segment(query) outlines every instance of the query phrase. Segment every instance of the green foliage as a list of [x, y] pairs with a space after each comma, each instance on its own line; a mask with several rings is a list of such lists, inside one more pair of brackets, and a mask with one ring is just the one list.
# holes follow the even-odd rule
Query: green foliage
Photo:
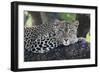
[[32, 17], [30, 13], [26, 22], [25, 26], [30, 27], [32, 27]]
[[[71, 23], [76, 20], [76, 14], [74, 13], [59, 13], [59, 15], [61, 19], [67, 21], [65, 22]], [[32, 27], [32, 15], [27, 11], [25, 11], [24, 14], [24, 23], [25, 27]]]
[[60, 15], [62, 20], [64, 20], [70, 23], [71, 23], [76, 20], [76, 14], [72, 13], [61, 13]]
[[26, 11], [24, 13], [24, 23], [25, 27], [32, 27], [32, 15]]
[[89, 31], [86, 35], [86, 41], [89, 42], [90, 42], [90, 35]]

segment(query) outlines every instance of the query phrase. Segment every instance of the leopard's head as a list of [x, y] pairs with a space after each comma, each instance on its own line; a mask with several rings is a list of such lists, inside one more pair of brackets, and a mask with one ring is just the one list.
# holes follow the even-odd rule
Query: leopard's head
[[58, 19], [54, 25], [54, 29], [56, 34], [55, 38], [57, 38], [57, 39], [61, 44], [65, 45], [69, 45], [74, 43], [78, 41], [77, 36], [77, 31], [79, 23], [79, 21], [73, 21], [72, 23], [68, 23], [64, 21], [58, 21]]
[[67, 32], [65, 33], [65, 37], [63, 39], [63, 43], [64, 45], [68, 45], [73, 44], [78, 41], [77, 34], [77, 30], [79, 25], [79, 21], [74, 21], [73, 23], [69, 24], [67, 24]]

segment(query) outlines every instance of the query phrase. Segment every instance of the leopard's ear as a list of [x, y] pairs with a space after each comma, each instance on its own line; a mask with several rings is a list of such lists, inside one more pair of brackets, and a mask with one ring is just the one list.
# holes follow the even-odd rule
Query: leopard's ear
[[54, 22], [54, 25], [58, 25], [60, 22], [57, 18]]
[[79, 21], [77, 19], [74, 23], [75, 25], [79, 25]]
[[74, 21], [73, 25], [77, 26], [76, 27], [77, 29], [79, 25], [79, 21], [77, 20], [75, 21]]

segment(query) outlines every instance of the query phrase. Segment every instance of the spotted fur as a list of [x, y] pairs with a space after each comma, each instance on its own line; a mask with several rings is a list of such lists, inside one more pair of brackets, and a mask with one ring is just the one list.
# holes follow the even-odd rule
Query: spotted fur
[[28, 50], [29, 51], [33, 52], [34, 53], [45, 53], [51, 50], [52, 49], [56, 48], [57, 47], [62, 44], [67, 46], [68, 45], [72, 44], [76, 42], [77, 42], [77, 30], [79, 23], [76, 21], [71, 24], [69, 24], [63, 21], [56, 21], [56, 23], [52, 24], [41, 24], [41, 25], [34, 28], [35, 27], [28, 27], [24, 28], [24, 48]]

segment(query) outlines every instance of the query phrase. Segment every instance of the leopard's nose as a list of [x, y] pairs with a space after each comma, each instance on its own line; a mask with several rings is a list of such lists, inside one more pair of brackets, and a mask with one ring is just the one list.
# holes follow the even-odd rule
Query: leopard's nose
[[63, 44], [67, 46], [67, 45], [71, 44], [70, 43], [68, 39], [64, 39]]
[[63, 39], [67, 42], [69, 40], [67, 39]]

